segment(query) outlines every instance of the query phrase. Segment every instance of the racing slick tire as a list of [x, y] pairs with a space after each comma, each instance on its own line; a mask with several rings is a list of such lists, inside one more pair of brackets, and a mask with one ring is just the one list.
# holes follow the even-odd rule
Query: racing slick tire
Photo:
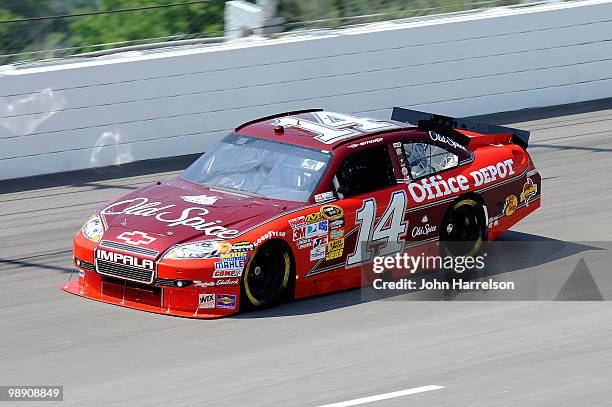
[[440, 234], [440, 241], [444, 254], [455, 257], [464, 256], [474, 256], [480, 249], [484, 240], [486, 240], [486, 228], [484, 212], [481, 204], [475, 200], [470, 198], [463, 198], [454, 203], [447, 212], [442, 222]]
[[271, 241], [266, 243], [257, 249], [248, 261], [244, 271], [242, 288], [245, 301], [246, 308], [257, 309], [268, 307], [274, 305], [287, 297], [289, 291], [292, 271], [292, 258], [289, 250], [283, 243]]

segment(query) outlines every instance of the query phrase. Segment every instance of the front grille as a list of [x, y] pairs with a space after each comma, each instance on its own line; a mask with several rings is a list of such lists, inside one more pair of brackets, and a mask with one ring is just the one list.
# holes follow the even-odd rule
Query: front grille
[[104, 260], [98, 259], [96, 263], [97, 268], [97, 272], [101, 274], [119, 278], [142, 283], [149, 284], [153, 283], [154, 271], [125, 265], [122, 265]]
[[135, 253], [152, 257], [156, 257], [160, 252], [154, 250], [133, 246], [122, 243], [104, 240], [101, 240], [100, 246]]
[[157, 278], [155, 282], [155, 285], [159, 286], [174, 287], [174, 282], [175, 280], [173, 279]]
[[74, 260], [76, 261], [78, 267], [85, 270], [94, 271], [94, 266], [92, 263], [86, 262], [82, 260], [78, 259]]

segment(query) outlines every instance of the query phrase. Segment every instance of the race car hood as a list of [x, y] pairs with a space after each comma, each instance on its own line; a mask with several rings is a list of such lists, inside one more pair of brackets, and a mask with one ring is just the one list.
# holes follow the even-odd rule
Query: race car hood
[[174, 244], [195, 240], [232, 239], [246, 230], [286, 211], [306, 204], [250, 196], [211, 189], [177, 178], [166, 182], [142, 188], [120, 198], [101, 209], [100, 214], [105, 226], [104, 240], [134, 245], [160, 252]]

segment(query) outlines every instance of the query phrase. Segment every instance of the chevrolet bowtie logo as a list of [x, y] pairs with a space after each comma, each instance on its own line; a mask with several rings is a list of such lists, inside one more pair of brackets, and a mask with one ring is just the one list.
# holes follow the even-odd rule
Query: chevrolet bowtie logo
[[117, 236], [117, 239], [122, 240], [129, 244], [138, 245], [146, 245], [151, 243], [156, 240], [156, 238], [148, 235], [146, 233], [138, 231], [134, 231], [132, 232], [123, 232], [121, 235]]

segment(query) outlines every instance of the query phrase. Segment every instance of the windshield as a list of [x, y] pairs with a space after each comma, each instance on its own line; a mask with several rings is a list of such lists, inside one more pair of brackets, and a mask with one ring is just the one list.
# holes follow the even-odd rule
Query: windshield
[[203, 155], [183, 172], [182, 178], [209, 187], [216, 187], [249, 193], [269, 198], [303, 202], [308, 201], [324, 172], [330, 160], [330, 154], [294, 145], [239, 135], [230, 134], [208, 152]]

